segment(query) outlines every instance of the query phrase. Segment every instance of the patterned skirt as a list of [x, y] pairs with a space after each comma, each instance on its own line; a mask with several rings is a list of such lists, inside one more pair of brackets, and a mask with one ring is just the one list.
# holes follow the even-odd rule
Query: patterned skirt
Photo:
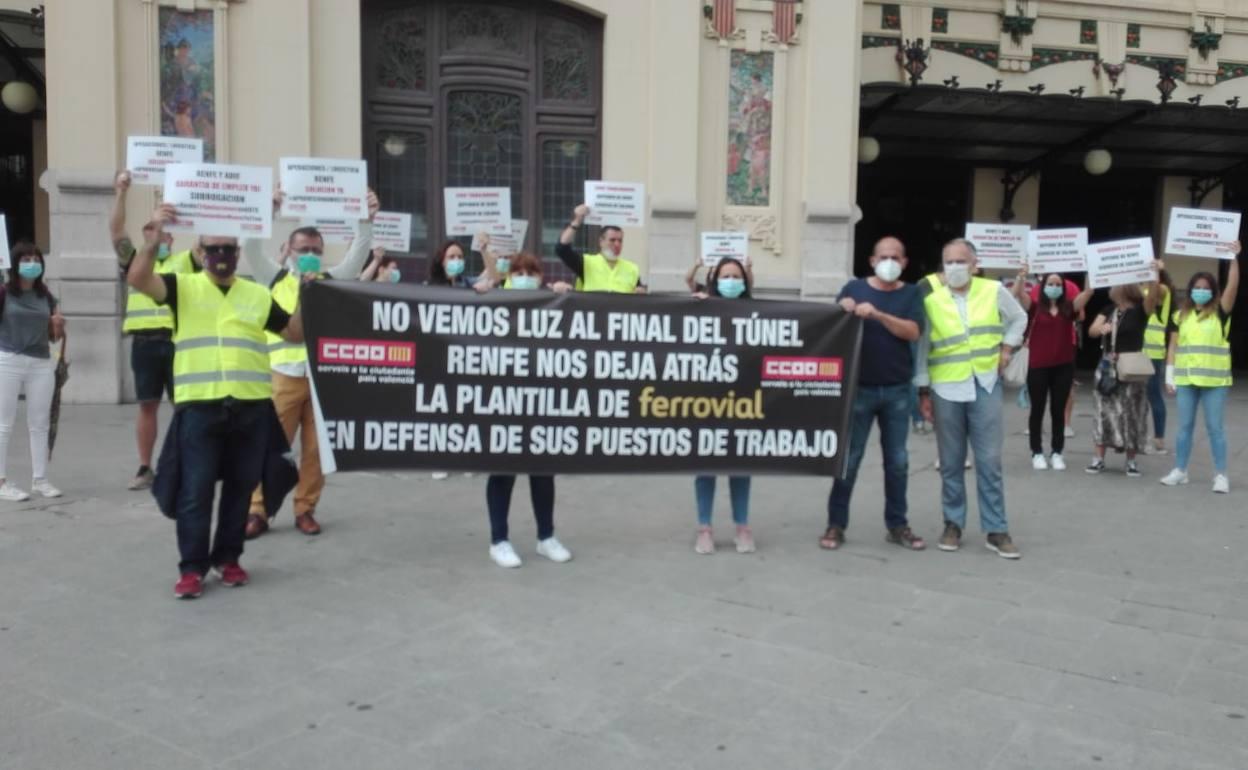
[[[1095, 419], [1092, 439], [1096, 445], [1105, 446], [1134, 453], [1140, 452], [1147, 441], [1149, 429], [1147, 425], [1148, 404], [1146, 383], [1136, 382], [1129, 383], [1121, 382], [1112, 394], [1104, 395], [1094, 386]], [[1094, 374], [1094, 382], [1100, 382], [1100, 368]]]

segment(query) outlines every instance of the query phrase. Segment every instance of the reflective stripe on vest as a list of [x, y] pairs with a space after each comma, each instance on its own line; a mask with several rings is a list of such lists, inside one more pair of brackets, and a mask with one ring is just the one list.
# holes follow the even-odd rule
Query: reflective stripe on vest
[[619, 257], [613, 264], [600, 254], [584, 254], [582, 264], [583, 278], [578, 278], [575, 287], [577, 291], [623, 293], [634, 293], [638, 285], [640, 277], [639, 267], [631, 261]]
[[923, 300], [931, 329], [928, 368], [932, 383], [949, 383], [965, 381], [976, 374], [995, 372], [999, 365], [1000, 349], [1004, 331], [997, 300], [1000, 285], [995, 281], [973, 277], [966, 296], [968, 323], [964, 323], [952, 293], [947, 287], [929, 278], [934, 290]]
[[1179, 321], [1175, 363], [1175, 384], [1202, 387], [1222, 387], [1232, 385], [1232, 361], [1229, 343], [1230, 318], [1224, 324], [1219, 322], [1216, 311], [1203, 318], [1196, 312], [1190, 311]]
[[[300, 364], [307, 361], [306, 347], [302, 344], [288, 343], [279, 336], [266, 331], [267, 352], [271, 366]], [[271, 289], [273, 300], [284, 310], [292, 314], [297, 304], [301, 283], [299, 276], [288, 271], [282, 278], [274, 283]]]
[[246, 279], [236, 279], [225, 293], [203, 273], [180, 275], [177, 281], [177, 328], [175, 332], [174, 391], [176, 403], [219, 400], [229, 397], [244, 400], [261, 400], [271, 397], [271, 377], [264, 328], [271, 304], [270, 294], [265, 288]]
[[[1160, 309], [1160, 319], [1156, 312], [1149, 316], [1145, 332], [1143, 352], [1152, 360], [1164, 360], [1167, 352], [1167, 325], [1170, 319], [1172, 293], [1167, 290]], [[1144, 294], [1147, 296], [1147, 289]]]
[[[165, 329], [170, 331], [175, 327], [172, 313], [167, 306], [159, 305], [153, 300], [137, 290], [128, 287], [125, 315], [122, 328], [124, 333]], [[177, 274], [192, 273], [194, 264], [189, 251], [182, 251], [171, 255], [163, 261], [156, 262], [154, 269], [155, 274]]]

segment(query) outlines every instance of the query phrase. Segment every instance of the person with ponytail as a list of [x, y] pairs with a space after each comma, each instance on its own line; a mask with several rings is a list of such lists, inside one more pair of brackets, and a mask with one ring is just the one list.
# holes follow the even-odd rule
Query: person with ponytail
[[1226, 246], [1233, 254], [1225, 286], [1220, 291], [1217, 276], [1207, 272], [1196, 273], [1189, 281], [1186, 298], [1173, 318], [1165, 375], [1167, 391], [1176, 396], [1179, 412], [1179, 429], [1176, 440], [1175, 467], [1160, 482], [1167, 486], [1189, 484], [1188, 464], [1191, 456], [1197, 409], [1203, 408], [1214, 468], [1212, 490], [1216, 493], [1229, 494], [1224, 410], [1232, 382], [1229, 336], [1231, 315], [1238, 290], [1240, 241]]

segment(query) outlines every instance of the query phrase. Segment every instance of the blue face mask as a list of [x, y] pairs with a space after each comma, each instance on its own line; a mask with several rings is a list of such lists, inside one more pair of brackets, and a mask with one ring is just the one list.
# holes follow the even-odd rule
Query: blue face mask
[[501, 274], [505, 274], [509, 272], [510, 268], [510, 258], [500, 258], [496, 260], [496, 271]]
[[1191, 300], [1198, 306], [1202, 307], [1210, 302], [1213, 298], [1213, 294], [1212, 290], [1205, 288], [1193, 288], [1190, 293]]
[[1045, 285], [1044, 290], [1045, 295], [1048, 299], [1056, 301], [1062, 297], [1064, 293], [1064, 288], [1061, 286]]
[[37, 262], [21, 262], [18, 267], [19, 275], [23, 278], [32, 281], [39, 278], [43, 272], [43, 266]]
[[449, 259], [444, 262], [445, 273], [451, 278], [455, 278], [463, 274], [465, 266], [463, 259], [456, 258], [454, 259]]
[[717, 286], [718, 294], [722, 297], [732, 299], [740, 297], [744, 292], [746, 287], [744, 279], [733, 277], [720, 277], [717, 281]]
[[392, 268], [389, 274], [388, 280], [392, 283], [399, 283], [401, 280], [401, 275], [400, 270], [396, 268]]
[[157, 255], [157, 259], [162, 261], [168, 258], [171, 254], [170, 247], [166, 244], [162, 243], [158, 246]]
[[538, 276], [528, 275], [514, 275], [510, 280], [512, 289], [523, 290], [537, 290], [540, 286], [540, 280]]
[[304, 274], [315, 274], [321, 272], [322, 261], [320, 256], [310, 252], [305, 252], [298, 255], [297, 262], [297, 268], [299, 273]]

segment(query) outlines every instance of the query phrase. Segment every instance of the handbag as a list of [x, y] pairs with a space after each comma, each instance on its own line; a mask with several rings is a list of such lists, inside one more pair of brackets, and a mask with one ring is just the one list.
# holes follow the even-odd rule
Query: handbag
[[1127, 383], [1146, 382], [1155, 375], [1155, 370], [1151, 359], [1141, 351], [1117, 353], [1116, 344], [1116, 337], [1120, 313], [1116, 310], [1111, 334], [1112, 338], [1112, 345], [1115, 355], [1115, 373], [1118, 381]]
[[1029, 348], [1025, 346], [1014, 353], [1009, 362], [1003, 370], [1002, 375], [1007, 385], [1015, 387], [1022, 387], [1026, 385], [1029, 363]]

